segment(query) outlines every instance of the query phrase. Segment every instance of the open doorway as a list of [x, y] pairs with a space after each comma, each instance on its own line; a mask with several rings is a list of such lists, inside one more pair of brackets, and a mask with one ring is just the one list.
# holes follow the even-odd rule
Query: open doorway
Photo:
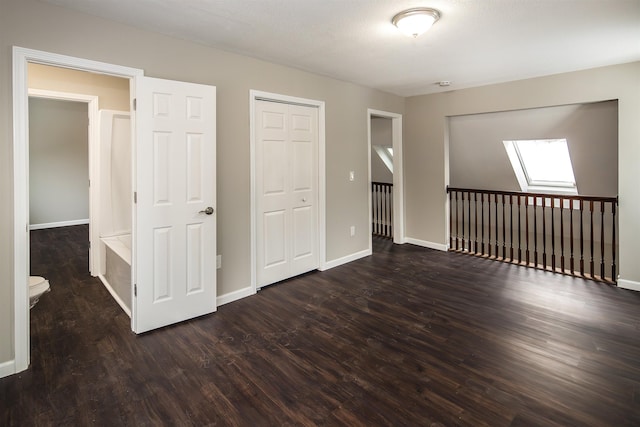
[[393, 157], [392, 120], [388, 118], [375, 116], [370, 118], [371, 134], [371, 198], [372, 234], [373, 238], [393, 240], [393, 216], [394, 212], [393, 205]]
[[402, 115], [369, 109], [368, 114], [368, 132], [369, 174], [370, 250], [374, 250], [373, 239], [385, 239], [394, 243], [400, 244], [405, 242], [404, 229], [403, 192], [402, 169]]
[[[131, 288], [132, 160], [131, 128], [129, 108], [130, 91], [129, 79], [90, 72], [34, 63], [28, 63], [29, 115], [29, 230], [51, 229], [46, 234], [49, 238], [62, 241], [71, 235], [75, 235], [72, 247], [84, 238], [79, 256], [87, 259], [88, 273], [99, 278], [112, 296], [127, 315], [131, 316]], [[36, 272], [32, 266], [30, 274], [46, 277], [47, 271]], [[38, 233], [29, 240], [41, 246], [38, 237], [45, 233]], [[51, 251], [61, 248], [51, 241]], [[76, 227], [73, 233], [67, 227]]]
[[[49, 65], [59, 70], [78, 70], [93, 71], [99, 75], [108, 75], [122, 77], [128, 81], [142, 74], [141, 70], [134, 69], [32, 50], [13, 47], [13, 134], [14, 144], [13, 148], [14, 180], [14, 270], [15, 274], [14, 287], [14, 362], [12, 370], [15, 374], [28, 368], [30, 357], [30, 316], [28, 286], [30, 271], [29, 218], [30, 214], [29, 203], [29, 99], [27, 95], [30, 88], [47, 91], [45, 87], [39, 85], [29, 80], [37, 74], [28, 68], [32, 66]], [[84, 91], [71, 88], [79, 81], [67, 81], [68, 86], [56, 88], [57, 92], [73, 93], [77, 94]], [[89, 103], [90, 117], [93, 110], [91, 100], [83, 100]], [[93, 135], [90, 129], [89, 136]]]
[[[216, 265], [207, 261], [216, 257], [216, 86], [145, 77], [142, 70], [46, 52], [13, 47], [13, 143], [14, 223], [13, 234], [14, 262], [14, 360], [7, 372], [16, 373], [28, 368], [30, 357], [29, 274], [29, 191], [28, 66], [34, 63], [127, 79], [130, 85], [128, 106], [133, 104], [131, 132], [133, 150], [131, 166], [132, 170], [132, 261], [129, 285], [131, 298], [131, 328], [136, 334], [211, 313], [216, 311]], [[181, 272], [186, 272], [188, 286], [169, 286], [180, 278]], [[182, 244], [169, 244], [178, 238]]]

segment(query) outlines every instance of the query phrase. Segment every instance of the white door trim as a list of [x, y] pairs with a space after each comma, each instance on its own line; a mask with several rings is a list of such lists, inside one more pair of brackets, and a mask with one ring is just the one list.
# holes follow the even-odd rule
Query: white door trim
[[382, 117], [391, 119], [392, 123], [393, 170], [393, 240], [397, 245], [406, 243], [405, 226], [404, 201], [403, 181], [402, 144], [402, 115], [395, 113], [372, 109], [367, 109], [367, 115], [368, 155], [368, 184], [369, 226], [369, 251], [372, 251], [372, 212], [371, 207], [372, 203], [371, 188], [371, 150], [372, 146], [371, 135], [371, 119], [374, 117]]
[[325, 101], [314, 100], [254, 90], [250, 90], [250, 98], [249, 102], [250, 108], [250, 225], [251, 247], [251, 286], [252, 294], [257, 293], [256, 217], [256, 165], [255, 158], [256, 154], [255, 145], [255, 107], [257, 101], [262, 100], [292, 104], [306, 105], [318, 108], [318, 210], [318, 237], [319, 269], [324, 271], [326, 264], [326, 210], [325, 155]]
[[[98, 96], [47, 90], [28, 88], [28, 96], [31, 97], [69, 101], [86, 103], [88, 108], [89, 127], [88, 138], [88, 174], [90, 183], [93, 188], [100, 188], [99, 157], [99, 128], [98, 113], [99, 109]], [[99, 234], [97, 228], [99, 221], [99, 201], [95, 191], [92, 191], [89, 187], [89, 239], [90, 245], [89, 270], [92, 276], [97, 276], [99, 271], [99, 254], [98, 250]]]
[[28, 93], [27, 64], [30, 62], [105, 74], [131, 79], [130, 94], [134, 93], [136, 78], [143, 76], [143, 70], [41, 51], [14, 46], [12, 62], [13, 136], [13, 186], [14, 190], [13, 209], [14, 216], [13, 237], [14, 258], [12, 275], [14, 280], [14, 306], [13, 313], [14, 339], [13, 348], [14, 356], [12, 369], [2, 371], [11, 374], [23, 371], [28, 368], [30, 356], [28, 278], [30, 273], [29, 262], [28, 222], [29, 218], [28, 191]]

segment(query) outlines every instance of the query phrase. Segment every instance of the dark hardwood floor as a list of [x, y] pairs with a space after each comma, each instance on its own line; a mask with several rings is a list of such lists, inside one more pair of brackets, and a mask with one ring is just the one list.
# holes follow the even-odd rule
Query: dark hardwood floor
[[33, 273], [49, 277], [52, 288], [31, 311], [32, 364], [28, 371], [0, 380], [0, 426], [62, 425], [289, 426], [640, 426], [640, 294], [606, 285], [468, 256], [375, 240], [376, 250], [372, 256], [323, 272], [311, 273], [265, 289], [251, 297], [220, 307], [216, 314], [139, 336], [132, 334], [128, 319], [98, 280], [87, 275], [86, 226], [32, 232]]

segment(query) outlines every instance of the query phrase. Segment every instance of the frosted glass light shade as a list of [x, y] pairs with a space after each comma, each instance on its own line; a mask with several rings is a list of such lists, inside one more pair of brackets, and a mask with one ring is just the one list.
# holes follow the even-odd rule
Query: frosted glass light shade
[[428, 30], [440, 17], [440, 13], [436, 10], [428, 8], [412, 8], [399, 13], [393, 17], [392, 22], [398, 29], [408, 36], [413, 37], [417, 37]]

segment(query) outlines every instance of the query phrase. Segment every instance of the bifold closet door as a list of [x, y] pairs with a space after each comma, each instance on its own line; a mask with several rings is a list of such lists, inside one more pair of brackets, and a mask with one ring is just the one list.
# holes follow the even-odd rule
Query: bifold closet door
[[256, 235], [257, 287], [265, 286], [318, 268], [318, 108], [265, 101], [257, 101], [255, 110], [256, 176]]

